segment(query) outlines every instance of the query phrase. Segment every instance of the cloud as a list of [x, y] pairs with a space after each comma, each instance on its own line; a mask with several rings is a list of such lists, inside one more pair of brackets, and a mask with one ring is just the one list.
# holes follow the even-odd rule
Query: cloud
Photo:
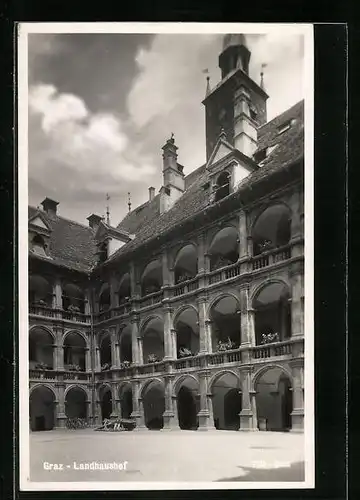
[[[31, 146], [30, 157], [32, 178], [36, 181], [46, 184], [56, 181], [65, 192], [70, 189], [72, 193], [85, 189], [89, 194], [107, 191], [119, 191], [122, 182], [144, 182], [154, 173], [154, 167], [145, 156], [135, 156], [136, 149], [131, 149], [129, 139], [119, 118], [111, 113], [91, 113], [82, 99], [78, 96], [65, 93], [59, 93], [54, 85], [39, 84], [31, 87], [29, 91], [29, 120], [34, 126], [34, 132], [31, 136], [33, 127], [30, 126]], [[62, 176], [56, 169], [51, 167], [55, 164], [61, 164], [61, 171], [71, 171], [71, 179]]]

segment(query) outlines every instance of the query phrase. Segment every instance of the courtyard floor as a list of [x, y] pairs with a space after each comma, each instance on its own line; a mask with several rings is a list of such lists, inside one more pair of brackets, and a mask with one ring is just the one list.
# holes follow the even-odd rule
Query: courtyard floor
[[[64, 430], [37, 432], [30, 433], [30, 481], [38, 482], [105, 481], [174, 481], [178, 482], [249, 481], [304, 481], [304, 435], [296, 433], [217, 431], [200, 432], [190, 431], [168, 431], [103, 432], [88, 430]], [[114, 462], [123, 464], [124, 470], [79, 470], [80, 464], [93, 462], [108, 463]], [[62, 470], [46, 470], [47, 464], [63, 464]]]

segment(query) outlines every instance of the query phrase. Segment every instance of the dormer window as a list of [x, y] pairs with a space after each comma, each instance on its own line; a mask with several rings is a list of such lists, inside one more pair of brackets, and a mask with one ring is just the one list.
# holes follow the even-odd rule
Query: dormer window
[[47, 257], [46, 249], [46, 245], [43, 237], [39, 235], [35, 235], [32, 241], [32, 251], [36, 254], [45, 257]]
[[287, 131], [291, 128], [291, 120], [288, 121], [282, 124], [278, 127], [278, 135], [282, 134]]
[[218, 201], [227, 196], [230, 194], [230, 176], [228, 172], [223, 172], [218, 176], [217, 180], [216, 189], [215, 201]]
[[258, 151], [254, 154], [254, 160], [259, 164], [266, 159], [267, 153], [267, 148], [264, 148]]
[[106, 261], [108, 257], [108, 243], [109, 242], [105, 241], [99, 245], [99, 249], [98, 253], [99, 259], [99, 263], [102, 263]]

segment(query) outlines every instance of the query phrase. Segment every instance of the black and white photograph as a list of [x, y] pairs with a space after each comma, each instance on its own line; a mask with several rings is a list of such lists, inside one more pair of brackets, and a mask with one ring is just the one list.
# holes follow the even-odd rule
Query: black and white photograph
[[18, 31], [19, 287], [20, 490], [66, 490], [279, 489], [314, 488], [314, 443], [313, 186], [313, 26], [309, 24], [171, 23], [20, 23]]

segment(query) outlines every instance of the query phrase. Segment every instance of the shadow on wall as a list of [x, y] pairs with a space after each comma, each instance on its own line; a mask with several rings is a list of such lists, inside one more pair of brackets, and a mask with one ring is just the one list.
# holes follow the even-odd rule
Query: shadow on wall
[[225, 478], [217, 480], [217, 482], [249, 481], [257, 482], [255, 481], [294, 482], [301, 482], [305, 480], [304, 462], [296, 462], [287, 467], [267, 469], [252, 468], [240, 466], [238, 467], [243, 470], [245, 474], [237, 477]]

